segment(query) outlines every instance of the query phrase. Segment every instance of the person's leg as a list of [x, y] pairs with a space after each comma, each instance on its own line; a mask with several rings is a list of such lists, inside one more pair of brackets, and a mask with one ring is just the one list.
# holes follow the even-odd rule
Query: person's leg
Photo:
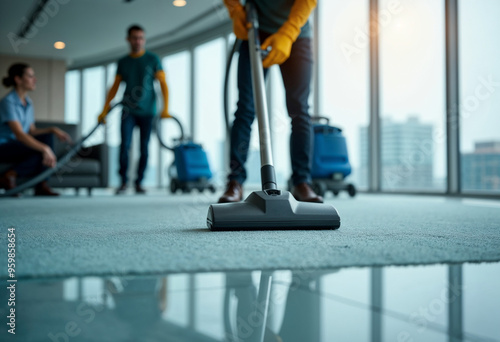
[[[34, 136], [34, 138], [43, 143], [49, 146], [52, 151], [54, 151], [54, 135], [50, 133], [48, 134], [42, 134]], [[39, 173], [44, 171], [48, 168], [42, 164], [42, 160], [41, 155], [39, 160], [38, 155], [36, 159], [41, 161], [36, 165], [38, 166], [38, 170], [35, 172]], [[48, 178], [44, 180], [48, 182]]]
[[[16, 162], [16, 165], [6, 173], [8, 182], [7, 184], [7, 188], [14, 188], [16, 185], [16, 179], [18, 176], [25, 177], [32, 177], [46, 170], [48, 168], [42, 164], [43, 158], [42, 153], [30, 148], [18, 141], [13, 141], [0, 146], [0, 156], [2, 160], [13, 162]], [[35, 195], [52, 196], [58, 196], [59, 194], [55, 192], [48, 186], [48, 178], [37, 184], [35, 188]], [[35, 136], [33, 137], [53, 149], [53, 134], [42, 134]], [[2, 183], [6, 180], [2, 179]]]
[[[7, 191], [13, 189], [17, 186], [17, 182], [18, 170], [22, 176], [26, 176], [28, 172], [33, 172], [33, 163], [36, 167], [41, 164], [42, 160], [42, 154], [30, 148], [20, 142], [15, 140], [0, 145], [0, 160], [9, 163], [16, 163], [13, 167], [0, 175], [0, 188], [7, 190]], [[18, 195], [14, 196], [18, 198]]]
[[[48, 183], [49, 178], [46, 178], [35, 186], [35, 196], [59, 196], [59, 193], [53, 191], [50, 187]], [[42, 134], [34, 136], [34, 138], [48, 146], [53, 150], [54, 142], [54, 138], [53, 134]], [[37, 173], [45, 170], [46, 168], [42, 163], [42, 159], [36, 158], [37, 166], [39, 167], [39, 171]]]
[[[255, 117], [255, 113], [253, 95], [251, 70], [250, 65], [249, 46], [248, 41], [244, 41], [240, 44], [237, 78], [239, 97], [235, 117], [231, 131], [230, 164], [230, 169], [229, 180], [235, 180], [242, 184], [246, 179], [247, 175], [245, 167], [245, 163], [247, 159], [250, 141], [251, 131], [251, 127]], [[266, 33], [261, 33], [260, 38], [262, 41], [270, 35]], [[264, 74], [266, 78], [268, 69], [265, 69]]]
[[[237, 75], [238, 95], [237, 109], [231, 130], [230, 141], [230, 171], [228, 177], [228, 184], [225, 192], [219, 199], [219, 203], [234, 202], [242, 200], [242, 185], [247, 177], [245, 165], [247, 159], [250, 142], [251, 131], [251, 127], [255, 117], [250, 63], [249, 46], [248, 41], [243, 41], [240, 46]], [[270, 34], [265, 33], [261, 33], [261, 40], [265, 39]], [[267, 76], [267, 69], [264, 69], [264, 75]]]
[[[240, 46], [237, 75], [237, 80], [239, 96], [235, 116], [231, 130], [230, 141], [230, 169], [226, 191], [219, 199], [219, 203], [236, 202], [241, 200], [243, 195], [242, 186], [247, 177], [245, 165], [247, 159], [250, 142], [251, 128], [255, 115], [250, 64], [249, 48], [248, 41], [243, 41]], [[267, 74], [267, 70], [264, 70], [265, 74]]]
[[237, 74], [237, 82], [239, 95], [235, 117], [231, 130], [230, 143], [230, 172], [228, 178], [230, 180], [234, 180], [241, 184], [245, 181], [247, 176], [245, 167], [245, 163], [247, 159], [251, 132], [251, 126], [255, 117], [251, 79], [250, 63], [248, 41], [243, 41], [240, 46]]
[[147, 166], [148, 158], [148, 154], [149, 142], [152, 129], [152, 125], [154, 116], [146, 116], [142, 117], [137, 117], [136, 121], [140, 129], [140, 156], [137, 174], [137, 177], [135, 181], [136, 188], [140, 188], [141, 184], [143, 180], [145, 171]]
[[[1, 145], [0, 154], [1, 159], [10, 162], [16, 163], [13, 169], [19, 177], [28, 177], [41, 173], [47, 169], [42, 163], [43, 160], [42, 153], [30, 148], [17, 140]], [[34, 136], [35, 139], [53, 148], [53, 134], [42, 134], [40, 135]]]
[[283, 80], [286, 92], [286, 102], [288, 111], [292, 124], [292, 131], [290, 139], [290, 152], [292, 167], [292, 180], [295, 186], [301, 183], [310, 183], [311, 179], [312, 143], [312, 130], [310, 121], [308, 100], [310, 92], [310, 85], [312, 73], [312, 59], [311, 40], [307, 38], [303, 38], [297, 40], [292, 46], [290, 57], [280, 67]]
[[125, 110], [122, 112], [121, 125], [121, 140], [119, 161], [120, 167], [119, 172], [121, 179], [122, 185], [126, 185], [128, 181], [127, 173], [129, 161], [129, 153], [132, 137], [133, 131], [135, 124], [135, 117]]
[[292, 121], [292, 132], [290, 138], [290, 154], [292, 165], [292, 181], [294, 185], [293, 194], [296, 199], [300, 201], [313, 202], [323, 202], [323, 198], [315, 193], [310, 186], [311, 180], [311, 169], [313, 149], [312, 131], [311, 122], [309, 114], [308, 98], [310, 93], [310, 84], [312, 73], [312, 59], [311, 40], [307, 38], [298, 39], [292, 46], [291, 55], [280, 67], [285, 87], [287, 108]]

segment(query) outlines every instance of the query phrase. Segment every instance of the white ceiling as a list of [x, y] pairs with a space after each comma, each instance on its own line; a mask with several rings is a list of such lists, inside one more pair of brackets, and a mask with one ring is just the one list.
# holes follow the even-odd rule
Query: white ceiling
[[[12, 44], [13, 36], [18, 33], [22, 25], [28, 18], [38, 0], [0, 0], [0, 54], [32, 57], [62, 59], [67, 61], [69, 66], [116, 58], [129, 50], [125, 40], [126, 30], [131, 24], [137, 23], [145, 28], [147, 40], [146, 48], [150, 49], [206, 30], [228, 21], [227, 13], [221, 6], [223, 0], [187, 0], [187, 6], [179, 8], [172, 5], [172, 0], [135, 0], [128, 2], [121, 0], [50, 0], [34, 26], [34, 30], [30, 31], [24, 43]], [[204, 16], [188, 27], [181, 30], [176, 30], [203, 13], [211, 13]], [[57, 50], [53, 47], [54, 41], [62, 41], [66, 43], [65, 50]]]

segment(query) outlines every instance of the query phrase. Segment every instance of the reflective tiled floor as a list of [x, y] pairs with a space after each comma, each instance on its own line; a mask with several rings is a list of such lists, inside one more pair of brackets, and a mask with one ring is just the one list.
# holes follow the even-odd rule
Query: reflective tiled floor
[[2, 286], [2, 321], [1, 341], [254, 341], [395, 341], [399, 342], [422, 341], [500, 341], [500, 263], [442, 265], [372, 268], [349, 268], [317, 271], [297, 270], [180, 274], [145, 277], [91, 277], [50, 280], [19, 280], [16, 284], [16, 336], [7, 333], [7, 297], [6, 286]]

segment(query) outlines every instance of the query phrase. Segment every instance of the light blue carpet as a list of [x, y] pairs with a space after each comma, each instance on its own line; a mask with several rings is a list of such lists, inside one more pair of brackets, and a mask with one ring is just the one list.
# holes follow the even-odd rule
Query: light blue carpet
[[[170, 195], [162, 192], [142, 197], [132, 195], [123, 197], [106, 196], [82, 197], [66, 196], [54, 199], [25, 198], [0, 200], [0, 209], [2, 258], [6, 260], [8, 227], [15, 227], [17, 240], [16, 273], [17, 278], [105, 275], [146, 274], [203, 271], [226, 271], [231, 270], [325, 268], [348, 266], [394, 265], [476, 261], [500, 261], [500, 202], [450, 199], [435, 197], [372, 195], [360, 195], [353, 199], [342, 196], [338, 198], [329, 197], [327, 201], [334, 204], [341, 214], [342, 226], [338, 231], [273, 231], [209, 232], [205, 224], [208, 205], [216, 200], [216, 195]], [[3, 267], [0, 274], [4, 279], [7, 275], [7, 268]]]

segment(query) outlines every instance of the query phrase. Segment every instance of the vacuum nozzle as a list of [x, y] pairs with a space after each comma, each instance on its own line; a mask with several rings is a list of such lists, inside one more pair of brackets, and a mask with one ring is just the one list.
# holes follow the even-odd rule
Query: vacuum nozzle
[[244, 202], [233, 203], [215, 204], [209, 207], [207, 218], [207, 224], [208, 228], [214, 231], [237, 230], [311, 230], [336, 229], [340, 227], [340, 218], [338, 212], [333, 206], [328, 204], [299, 202], [287, 191], [279, 192], [281, 191], [272, 189], [265, 191], [257, 191], [250, 194]]

